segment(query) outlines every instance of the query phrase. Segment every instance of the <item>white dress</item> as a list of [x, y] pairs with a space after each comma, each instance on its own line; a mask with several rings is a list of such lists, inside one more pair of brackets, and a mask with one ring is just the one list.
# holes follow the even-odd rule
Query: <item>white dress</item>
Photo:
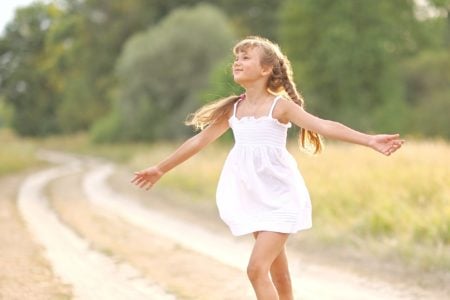
[[236, 109], [240, 99], [234, 105], [233, 116], [228, 120], [234, 134], [235, 144], [228, 155], [219, 179], [216, 198], [221, 219], [228, 225], [233, 235], [242, 235], [258, 231], [268, 231], [286, 233], [292, 233], [312, 227], [310, 197], [295, 160], [286, 148], [287, 131], [291, 124], [284, 124], [273, 118], [272, 112], [280, 96], [274, 99], [268, 115], [261, 117], [243, 117], [239, 120], [236, 116]]

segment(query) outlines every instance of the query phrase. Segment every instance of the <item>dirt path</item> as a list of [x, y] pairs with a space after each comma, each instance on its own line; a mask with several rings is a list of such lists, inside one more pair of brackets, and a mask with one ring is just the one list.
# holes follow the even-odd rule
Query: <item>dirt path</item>
[[33, 235], [46, 250], [46, 255], [56, 273], [67, 283], [73, 286], [74, 299], [93, 299], [97, 300], [104, 299], [173, 299], [173, 297], [165, 293], [157, 286], [140, 277], [137, 271], [125, 263], [117, 264], [108, 257], [91, 249], [88, 243], [75, 234], [70, 228], [61, 223], [58, 217], [48, 206], [43, 190], [50, 181], [62, 176], [79, 171], [79, 161], [62, 155], [52, 154], [47, 153], [44, 157], [50, 160], [59, 162], [62, 166], [56, 167], [30, 175], [23, 183], [19, 191], [18, 200], [19, 209]]
[[118, 261], [126, 261], [139, 270], [143, 275], [156, 281], [166, 290], [176, 295], [180, 299], [224, 299], [235, 300], [251, 299], [251, 291], [244, 274], [238, 270], [223, 264], [215, 260], [188, 249], [176, 241], [133, 225], [126, 219], [120, 217], [89, 201], [79, 188], [83, 180], [81, 176], [77, 175], [62, 178], [52, 183], [49, 189], [49, 194], [52, 199], [51, 203], [63, 221], [76, 231], [79, 235], [91, 242], [91, 246], [114, 257]]
[[22, 220], [16, 205], [16, 201], [17, 192], [21, 182], [24, 178], [23, 174], [22, 176], [16, 176], [2, 177], [0, 180], [0, 290], [0, 299], [35, 300], [62, 299], [70, 299], [72, 292], [70, 286], [66, 285], [57, 277], [53, 273], [49, 264], [44, 257], [44, 249], [36, 244]]
[[[184, 247], [210, 257], [222, 263], [236, 268], [244, 272], [251, 247], [251, 239], [234, 239], [229, 234], [225, 235], [206, 230], [201, 225], [201, 221], [194, 223], [190, 223], [174, 218], [172, 214], [153, 211], [139, 204], [139, 200], [131, 197], [129, 193], [121, 193], [107, 185], [107, 179], [116, 172], [112, 165], [107, 164], [99, 166], [85, 176], [83, 186], [91, 202], [116, 215], [120, 216], [132, 224], [150, 232], [154, 232], [178, 242]], [[339, 270], [306, 263], [301, 255], [291, 253], [290, 258], [296, 295], [297, 299], [340, 299], [345, 300], [358, 299], [440, 299], [439, 295], [434, 295], [415, 287], [399, 287], [371, 278], [363, 278], [353, 274]]]
[[[0, 198], [0, 219], [12, 227], [0, 227], [2, 233], [8, 230], [22, 231], [23, 241], [6, 240], [4, 235], [0, 236], [0, 279], [0, 299], [116, 299], [120, 300], [149, 299], [237, 300], [254, 299], [253, 293], [245, 275], [246, 262], [251, 248], [251, 238], [234, 238], [221, 227], [210, 221], [210, 217], [193, 213], [188, 213], [179, 207], [157, 209], [143, 203], [162, 203], [159, 193], [139, 191], [127, 182], [114, 165], [100, 163], [91, 159], [82, 159], [55, 153], [46, 153], [44, 158], [58, 165], [34, 174], [23, 182], [18, 198], [19, 207], [31, 233], [43, 249], [33, 243], [19, 217], [14, 211], [14, 187], [18, 186], [20, 179], [0, 183], [3, 197], [3, 184], [8, 187], [7, 201]], [[442, 295], [410, 287], [395, 285], [372, 278], [364, 278], [350, 272], [316, 265], [298, 253], [291, 251], [290, 255], [296, 299], [311, 300], [434, 299], [447, 299]], [[45, 286], [40, 293], [46, 297], [27, 298], [25, 290], [20, 296], [19, 284], [13, 279], [25, 279], [30, 287], [33, 280], [19, 268], [14, 275], [5, 274], [3, 266], [14, 269], [14, 263], [4, 263], [4, 257], [15, 256], [1, 250], [10, 248], [9, 253], [16, 252], [22, 243], [26, 244], [26, 249], [33, 249], [33, 254], [44, 253], [48, 261], [41, 256], [34, 257], [26, 253], [21, 253], [13, 259], [28, 255], [27, 263], [34, 268], [41, 267], [41, 272], [36, 276]], [[17, 297], [11, 296], [10, 287], [16, 289]]]

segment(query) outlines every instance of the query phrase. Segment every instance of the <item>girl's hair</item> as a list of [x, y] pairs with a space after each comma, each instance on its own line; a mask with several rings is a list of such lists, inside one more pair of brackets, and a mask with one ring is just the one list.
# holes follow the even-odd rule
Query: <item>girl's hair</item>
[[192, 126], [196, 129], [202, 130], [209, 125], [226, 117], [229, 116], [234, 104], [240, 97], [240, 96], [233, 95], [228, 97], [220, 99], [214, 102], [205, 105], [198, 110], [194, 113], [189, 116], [185, 123], [187, 126]]
[[[261, 49], [261, 65], [268, 66], [272, 66], [272, 73], [268, 80], [267, 87], [268, 91], [273, 94], [282, 94], [303, 108], [304, 102], [303, 98], [296, 88], [293, 78], [293, 73], [291, 65], [287, 57], [281, 51], [278, 45], [264, 38], [256, 36], [250, 36], [240, 41], [234, 46], [233, 51], [235, 55], [250, 48], [257, 47]], [[187, 120], [186, 124], [194, 126], [198, 129], [202, 129], [224, 117], [229, 116], [233, 106], [233, 104], [241, 97], [233, 95], [204, 106], [196, 112]], [[301, 128], [299, 135], [299, 143], [303, 148], [308, 149], [312, 146], [314, 154], [322, 151], [322, 142], [320, 136], [316, 133]]]

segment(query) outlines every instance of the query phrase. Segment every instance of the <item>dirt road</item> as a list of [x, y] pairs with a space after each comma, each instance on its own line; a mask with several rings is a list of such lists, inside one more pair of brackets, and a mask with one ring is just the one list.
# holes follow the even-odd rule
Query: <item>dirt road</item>
[[[2, 224], [0, 250], [0, 299], [202, 299], [255, 299], [245, 276], [246, 263], [251, 247], [251, 238], [233, 238], [219, 222], [208, 215], [202, 215], [177, 207], [168, 207], [158, 192], [143, 192], [131, 186], [114, 164], [52, 152], [43, 152], [40, 157], [55, 164], [47, 169], [32, 173], [25, 178], [13, 177], [0, 180], [2, 195], [0, 199]], [[296, 299], [344, 300], [399, 299], [446, 299], [441, 295], [420, 289], [396, 285], [371, 278], [364, 278], [346, 271], [315, 265], [298, 253], [291, 252], [290, 257]], [[20, 241], [4, 238], [8, 232], [20, 237]], [[34, 274], [30, 274], [29, 270], [39, 270]], [[21, 264], [20, 260], [26, 261], [26, 267]]]

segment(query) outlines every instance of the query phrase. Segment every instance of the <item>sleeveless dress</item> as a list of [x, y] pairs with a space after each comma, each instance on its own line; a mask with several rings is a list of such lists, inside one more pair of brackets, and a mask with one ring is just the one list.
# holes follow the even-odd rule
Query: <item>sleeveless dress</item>
[[284, 124], [272, 117], [273, 110], [280, 96], [274, 99], [268, 115], [261, 117], [243, 117], [239, 119], [236, 116], [236, 111], [239, 100], [234, 104], [233, 114], [229, 121], [235, 140], [235, 144], [226, 158], [219, 180], [216, 195], [216, 199], [220, 217], [229, 227], [233, 235], [237, 236], [259, 231], [268, 231], [286, 233], [291, 233], [310, 228], [312, 224], [311, 216], [312, 212], [309, 194], [295, 160], [286, 148], [287, 130], [291, 127], [290, 123]]

